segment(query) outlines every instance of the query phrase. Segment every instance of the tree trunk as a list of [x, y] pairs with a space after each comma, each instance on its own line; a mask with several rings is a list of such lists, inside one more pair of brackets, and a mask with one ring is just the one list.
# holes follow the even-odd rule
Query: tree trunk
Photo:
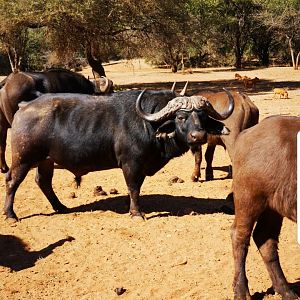
[[240, 70], [242, 67], [242, 57], [241, 40], [241, 34], [239, 29], [236, 30], [235, 43], [235, 66], [237, 70]]
[[184, 57], [183, 53], [182, 55], [181, 53], [181, 69], [183, 73], [185, 70]]
[[242, 67], [242, 56], [239, 44], [237, 43], [235, 46], [235, 66], [237, 70], [240, 70]]
[[298, 52], [296, 59], [295, 69], [298, 70], [299, 64], [299, 62], [300, 52]]
[[174, 73], [176, 73], [178, 69], [177, 68], [177, 63], [173, 63], [171, 66], [171, 71]]
[[88, 43], [86, 47], [86, 54], [88, 62], [92, 69], [94, 76], [95, 77], [104, 76], [106, 77], [105, 71], [102, 65], [102, 61], [99, 59], [95, 59], [92, 53], [92, 47], [91, 43]]
[[262, 52], [261, 59], [261, 64], [266, 67], [268, 67], [270, 62], [269, 57], [269, 49], [264, 49], [266, 50]]
[[[299, 69], [298, 68], [297, 64], [295, 60], [295, 55], [292, 43], [292, 38], [291, 38], [287, 36], [289, 47], [291, 55], [292, 62], [293, 68], [293, 69], [297, 70], [295, 69]], [[297, 56], [298, 58], [298, 55]]]
[[9, 60], [12, 72], [15, 72], [13, 73], [20, 71], [20, 68], [21, 58], [17, 53], [16, 49], [8, 46], [6, 50], [8, 55]]
[[269, 59], [269, 44], [263, 44], [261, 43], [256, 51], [257, 54], [261, 65], [268, 67], [269, 65], [270, 60]]
[[292, 61], [292, 65], [295, 70], [296, 68], [295, 60], [294, 53], [294, 52], [292, 48], [290, 48], [291, 57]]

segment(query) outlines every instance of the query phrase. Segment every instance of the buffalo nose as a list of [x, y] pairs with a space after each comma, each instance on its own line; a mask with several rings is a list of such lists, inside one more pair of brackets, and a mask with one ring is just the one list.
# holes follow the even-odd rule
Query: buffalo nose
[[189, 137], [188, 142], [191, 143], [206, 143], [207, 137], [206, 132], [204, 131], [191, 131], [189, 135]]

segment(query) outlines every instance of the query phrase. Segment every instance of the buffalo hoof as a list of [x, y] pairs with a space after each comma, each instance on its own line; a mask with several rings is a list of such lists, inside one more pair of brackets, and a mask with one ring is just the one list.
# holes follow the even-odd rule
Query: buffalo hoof
[[6, 214], [5, 212], [6, 217], [5, 220], [7, 223], [12, 225], [18, 222], [19, 220], [15, 213], [10, 214]]
[[16, 226], [19, 221], [18, 219], [12, 218], [6, 218], [6, 222], [11, 226], [13, 227]]
[[244, 296], [236, 295], [234, 296], [234, 300], [251, 300], [252, 299], [250, 295], [251, 294], [248, 294]]
[[198, 176], [194, 176], [194, 174], [191, 178], [192, 182], [198, 182], [200, 178]]
[[250, 295], [248, 287], [243, 284], [240, 286], [238, 285], [234, 291], [234, 300], [250, 300], [253, 298]]
[[145, 221], [146, 219], [145, 213], [137, 211], [131, 211], [130, 214], [132, 219], [136, 220], [140, 220]]
[[147, 219], [141, 216], [131, 216], [131, 219], [135, 221], [136, 222], [145, 222], [146, 220]]
[[206, 175], [206, 179], [205, 177], [206, 181], [212, 181], [214, 179], [213, 174], [209, 174], [211, 173], [207, 174]]

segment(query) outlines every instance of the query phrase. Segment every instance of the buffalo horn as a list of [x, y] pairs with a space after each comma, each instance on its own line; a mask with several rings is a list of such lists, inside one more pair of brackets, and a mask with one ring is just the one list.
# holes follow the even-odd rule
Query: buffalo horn
[[173, 115], [179, 110], [182, 109], [189, 111], [202, 109], [206, 109], [207, 105], [211, 105], [206, 98], [201, 96], [181, 97], [177, 97], [169, 101], [167, 105], [159, 111], [155, 113], [151, 114], [143, 111], [141, 107], [141, 102], [144, 92], [145, 94], [146, 89], [140, 93], [137, 99], [136, 104], [136, 110], [138, 115], [145, 120], [151, 122], [156, 122], [164, 120]]
[[100, 91], [104, 93], [106, 93], [108, 88], [109, 84], [108, 78], [104, 76], [102, 76], [101, 75], [100, 80], [104, 80], [105, 82], [104, 86], [102, 88], [101, 81], [100, 82]]
[[184, 87], [180, 93], [180, 96], [185, 96], [188, 84], [188, 81], [187, 81]]
[[206, 108], [205, 108], [208, 114], [208, 115], [217, 120], [224, 120], [228, 118], [230, 116], [234, 109], [234, 100], [232, 94], [225, 88], [223, 88], [227, 95], [228, 95], [229, 103], [227, 111], [220, 113], [216, 111], [209, 101], [208, 102]]
[[176, 82], [175, 80], [172, 86], [171, 91], [172, 92], [176, 91], [175, 90]]

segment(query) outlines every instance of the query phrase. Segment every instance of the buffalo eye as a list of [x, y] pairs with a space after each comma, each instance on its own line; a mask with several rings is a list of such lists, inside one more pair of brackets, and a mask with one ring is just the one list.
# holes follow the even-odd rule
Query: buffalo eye
[[177, 117], [177, 120], [181, 122], [185, 122], [187, 118], [188, 117], [184, 114], [177, 114], [176, 119]]

